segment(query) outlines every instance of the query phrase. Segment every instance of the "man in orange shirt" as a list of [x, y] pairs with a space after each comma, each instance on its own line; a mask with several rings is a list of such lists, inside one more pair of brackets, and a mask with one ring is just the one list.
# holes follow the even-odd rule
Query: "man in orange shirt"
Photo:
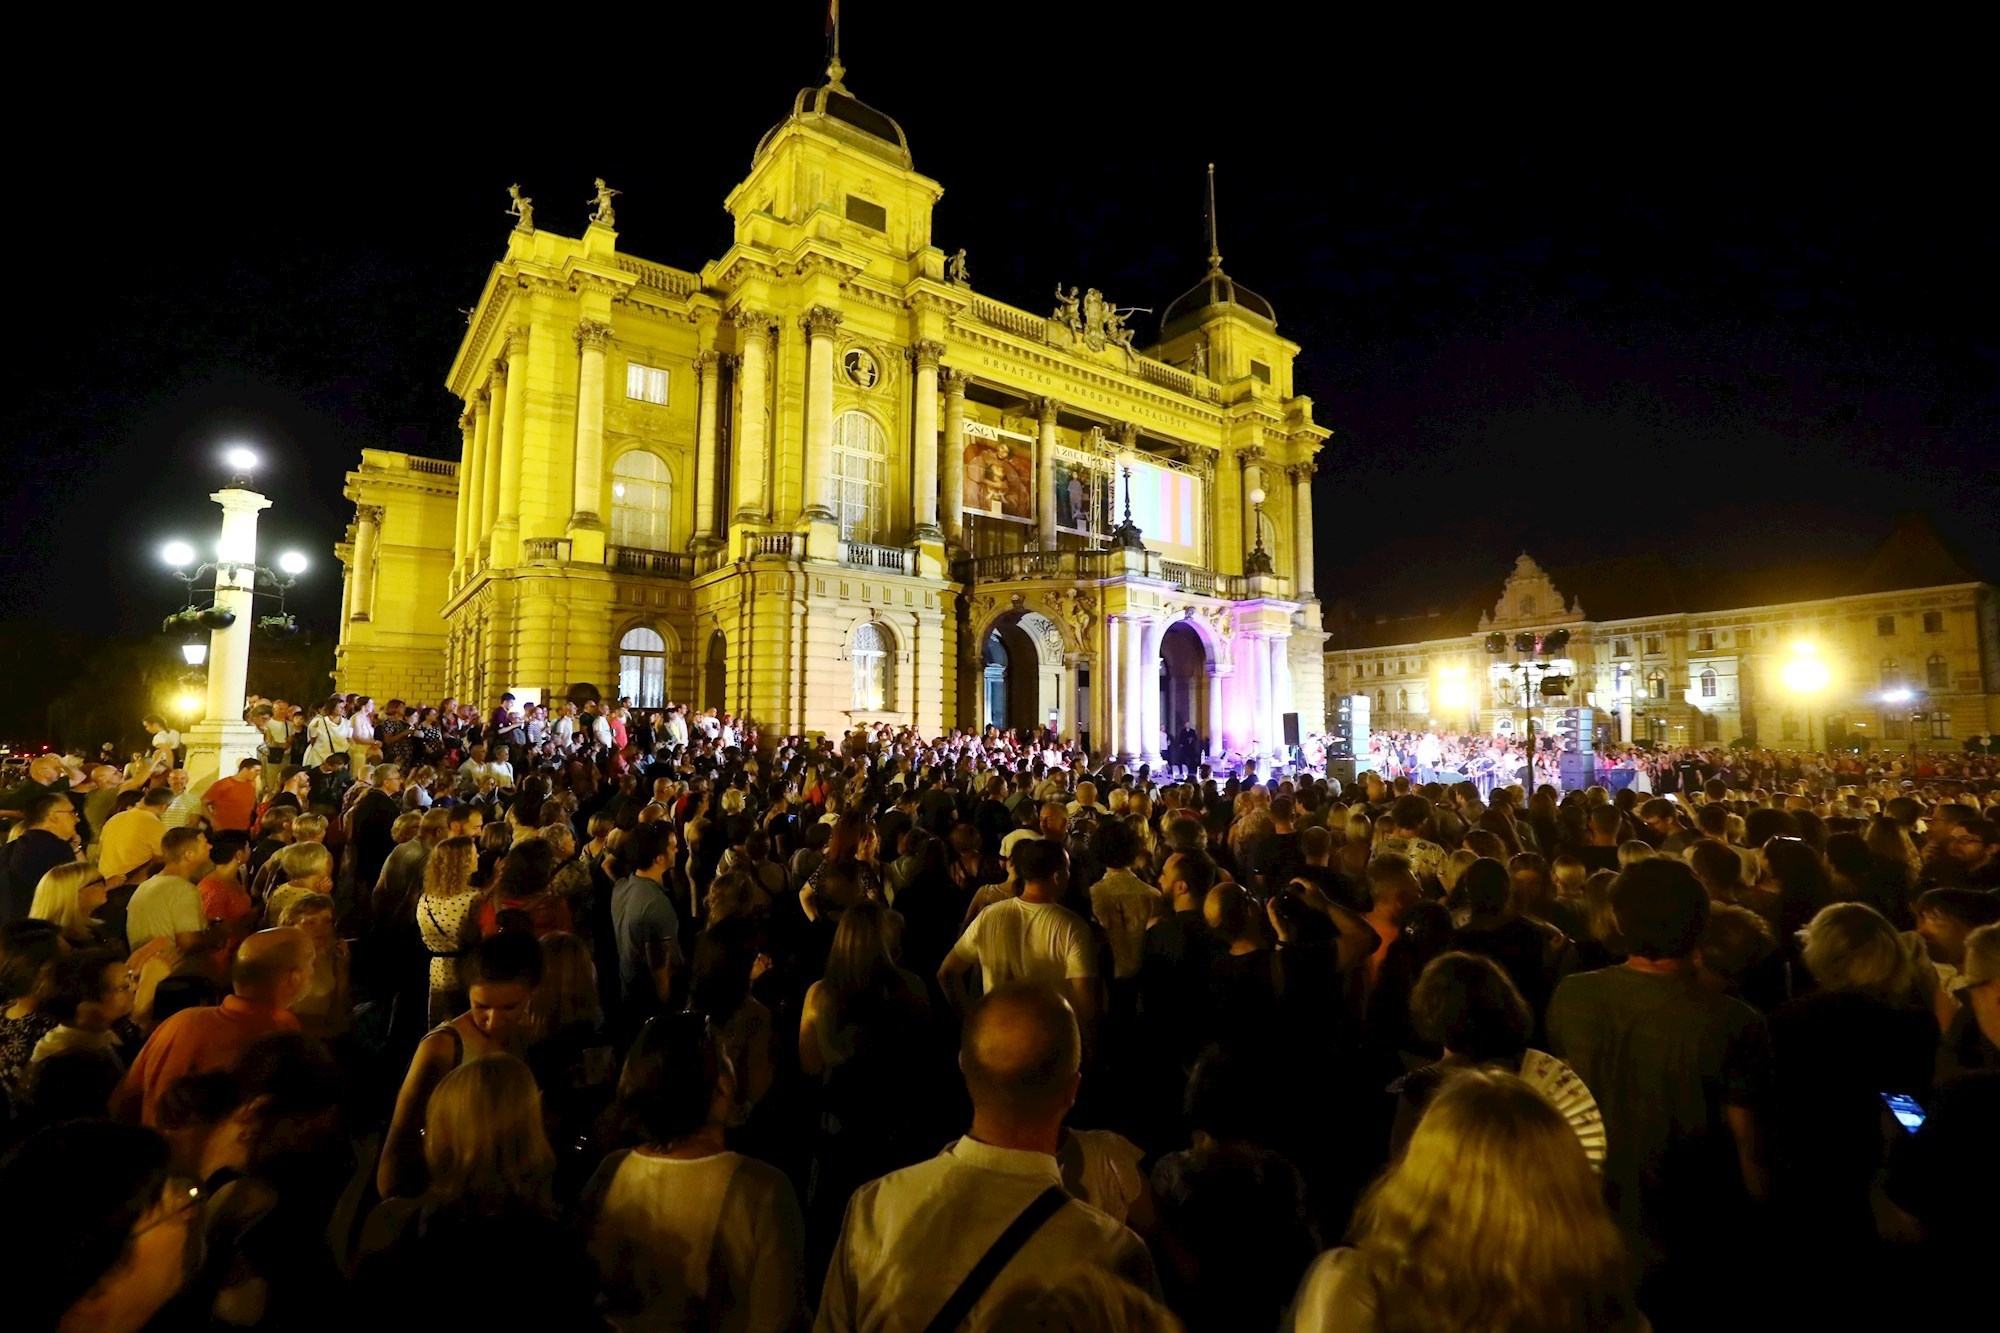
[[231, 1069], [253, 1042], [273, 1032], [298, 1030], [301, 1024], [288, 1008], [307, 988], [313, 975], [314, 947], [305, 932], [293, 926], [256, 932], [243, 941], [232, 969], [233, 993], [219, 1005], [185, 1009], [169, 1017], [151, 1034], [110, 1101], [110, 1111], [116, 1119], [155, 1126], [159, 1100], [176, 1081], [189, 1074]]
[[201, 796], [201, 803], [210, 818], [213, 831], [251, 832], [258, 798], [262, 764], [254, 757], [241, 760], [235, 777], [215, 779]]

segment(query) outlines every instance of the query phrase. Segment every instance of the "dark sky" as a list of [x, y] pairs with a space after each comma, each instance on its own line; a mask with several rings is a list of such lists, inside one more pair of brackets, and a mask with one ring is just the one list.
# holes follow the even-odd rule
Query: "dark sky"
[[[1203, 271], [1202, 164], [1218, 162], [1222, 246], [1231, 275], [1269, 297], [1302, 353], [1297, 380], [1333, 431], [1317, 488], [1322, 593], [1385, 609], [1451, 601], [1528, 549], [1550, 564], [1656, 549], [1706, 563], [1861, 555], [1901, 509], [1922, 511], [1988, 570], [2000, 568], [1991, 442], [2000, 360], [1986, 111], [1941, 100], [1946, 75], [1891, 90], [1838, 64], [1786, 59], [1722, 70], [1696, 56], [1575, 68], [1495, 49], [1433, 52], [1434, 33], [1378, 38], [1280, 28], [1253, 53], [1225, 16], [1147, 23], [1140, 39], [1077, 26], [1075, 5], [964, 9], [849, 4], [846, 50], [851, 90], [903, 122], [919, 167], [946, 187], [933, 229], [986, 293], [1040, 311], [1057, 281], [1100, 287], [1121, 303], [1161, 307]], [[622, 248], [687, 269], [720, 252], [729, 234], [720, 200], [823, 59], [817, 6], [762, 9], [751, 34], [671, 8], [631, 15], [629, 37], [538, 35], [513, 39], [331, 31], [257, 50], [223, 43], [108, 57], [97, 70], [110, 116], [48, 116], [15, 88], [13, 251], [14, 368], [0, 429], [8, 447], [0, 617], [138, 628], [175, 606], [175, 587], [152, 556], [165, 537], [211, 533], [219, 444], [243, 437], [267, 455], [266, 555], [296, 544], [316, 560], [294, 603], [330, 630], [338, 593], [329, 551], [347, 515], [339, 480], [367, 444], [457, 456], [456, 406], [441, 382], [485, 273], [505, 245], [504, 186], [520, 180], [548, 229], [579, 231], [593, 174], [618, 186]]]

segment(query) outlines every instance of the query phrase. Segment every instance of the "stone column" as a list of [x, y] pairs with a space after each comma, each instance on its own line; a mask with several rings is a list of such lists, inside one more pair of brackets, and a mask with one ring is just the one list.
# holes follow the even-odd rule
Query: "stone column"
[[486, 444], [482, 452], [480, 510], [477, 545], [481, 552], [490, 552], [492, 533], [498, 521], [500, 500], [500, 465], [507, 426], [510, 375], [508, 362], [503, 358], [494, 360], [491, 371], [490, 404], [491, 409]]
[[735, 495], [735, 514], [739, 520], [765, 517], [766, 450], [769, 426], [767, 391], [767, 371], [772, 317], [762, 312], [740, 309], [731, 317], [738, 330], [738, 348], [742, 363], [735, 390], [739, 405], [738, 434], [732, 446], [732, 467]]
[[509, 363], [512, 368], [508, 381], [505, 432], [501, 447], [499, 489], [500, 515], [493, 540], [492, 560], [495, 565], [508, 566], [518, 563], [520, 494], [526, 429], [527, 351], [529, 332], [527, 327], [519, 326], [509, 332]]
[[1096, 757], [1108, 757], [1117, 755], [1123, 739], [1123, 716], [1121, 700], [1124, 680], [1122, 617], [1108, 615], [1104, 622], [1104, 655], [1093, 675], [1093, 703], [1096, 719], [1093, 724], [1093, 743]]
[[470, 403], [461, 416], [462, 450], [456, 475], [457, 487], [454, 520], [454, 538], [452, 552], [452, 566], [456, 569], [465, 549], [469, 520], [470, 482], [474, 462], [478, 425], [477, 414]]
[[947, 367], [940, 371], [944, 395], [943, 426], [942, 508], [944, 538], [955, 547], [963, 546], [963, 477], [965, 402], [964, 396], [969, 377], [965, 372]]
[[1207, 742], [1207, 754], [1210, 760], [1219, 760], [1224, 752], [1224, 729], [1225, 725], [1224, 692], [1229, 679], [1222, 664], [1211, 662], [1205, 667], [1208, 679]]
[[1144, 697], [1147, 623], [1143, 617], [1128, 615], [1123, 618], [1124, 639], [1123, 650], [1124, 675], [1121, 704], [1123, 719], [1120, 756], [1130, 765], [1142, 763], [1145, 747], [1143, 731], [1145, 714]]
[[1214, 504], [1216, 515], [1211, 527], [1211, 554], [1218, 572], [1230, 575], [1240, 575], [1246, 550], [1237, 539], [1243, 506], [1240, 468], [1237, 454], [1223, 450], [1214, 474]]
[[1315, 588], [1314, 559], [1313, 505], [1311, 483], [1315, 468], [1311, 460], [1290, 469], [1295, 501], [1294, 507], [1293, 538], [1296, 575], [1293, 599], [1303, 601], [1313, 597]]
[[459, 480], [465, 511], [465, 534], [455, 554], [455, 564], [469, 570], [476, 562], [476, 552], [483, 538], [485, 475], [489, 466], [493, 412], [492, 396], [489, 388], [483, 386], [476, 392], [473, 402], [474, 429], [468, 468], [462, 468]]
[[1037, 541], [1041, 550], [1057, 550], [1054, 472], [1053, 467], [1057, 435], [1056, 426], [1059, 404], [1054, 397], [1044, 397], [1034, 401], [1039, 424], [1034, 461], [1036, 492], [1036, 523]]
[[842, 320], [840, 312], [827, 306], [814, 306], [800, 320], [808, 341], [807, 370], [806, 443], [807, 517], [821, 521], [833, 521], [836, 517], [833, 505], [834, 336]]
[[382, 506], [363, 504], [357, 506], [356, 538], [354, 544], [353, 576], [355, 589], [351, 610], [352, 620], [372, 621], [379, 528], [383, 513]]
[[[578, 531], [602, 534], [606, 526], [598, 510], [603, 495], [603, 453], [606, 352], [612, 333], [610, 325], [586, 318], [577, 324], [574, 335], [580, 361], [577, 398], [572, 512], [566, 530], [574, 540]], [[572, 550], [573, 558], [588, 559], [589, 555]]]
[[695, 542], [710, 543], [715, 537], [716, 470], [718, 462], [718, 393], [720, 385], [719, 355], [712, 350], [703, 350], [694, 359], [698, 391], [695, 521]]
[[936, 340], [919, 340], [912, 348], [915, 399], [912, 415], [913, 456], [913, 519], [916, 540], [936, 540], [942, 535], [938, 523], [938, 473], [939, 451], [938, 418], [938, 368], [945, 346]]
[[1237, 664], [1237, 671], [1244, 722], [1248, 732], [1243, 748], [1251, 754], [1262, 758], [1269, 749], [1267, 693], [1269, 688], [1268, 644], [1262, 633], [1239, 637], [1239, 643], [1244, 650]]
[[1159, 744], [1161, 721], [1160, 676], [1160, 645], [1165, 629], [1164, 622], [1150, 619], [1144, 624], [1143, 639], [1141, 715], [1142, 719], [1142, 758], [1157, 773], [1163, 762]]
[[1281, 637], [1272, 637], [1266, 641], [1269, 672], [1269, 693], [1266, 711], [1270, 750], [1276, 753], [1284, 744], [1283, 716], [1286, 711], [1287, 682], [1289, 677], [1288, 641]]

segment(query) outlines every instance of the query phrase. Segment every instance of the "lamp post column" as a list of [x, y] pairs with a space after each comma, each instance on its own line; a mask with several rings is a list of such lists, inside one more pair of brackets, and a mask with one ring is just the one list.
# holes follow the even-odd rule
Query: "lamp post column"
[[232, 625], [211, 632], [206, 717], [189, 732], [187, 767], [192, 788], [199, 790], [224, 773], [233, 773], [241, 759], [256, 755], [261, 739], [258, 731], [243, 720], [249, 649], [254, 620], [253, 597], [256, 578], [256, 537], [259, 512], [271, 505], [269, 498], [241, 486], [231, 486], [209, 496], [222, 508], [223, 516], [216, 565], [215, 607], [235, 614]]

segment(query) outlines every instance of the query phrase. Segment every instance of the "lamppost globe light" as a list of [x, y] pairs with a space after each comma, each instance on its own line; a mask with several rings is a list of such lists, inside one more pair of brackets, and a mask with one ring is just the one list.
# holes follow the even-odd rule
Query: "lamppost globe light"
[[1829, 682], [1831, 674], [1828, 666], [1815, 655], [1801, 652], [1784, 665], [1781, 674], [1782, 682], [1788, 690], [1800, 695], [1813, 695], [1824, 689]]
[[224, 453], [224, 462], [237, 473], [248, 473], [258, 466], [260, 459], [255, 451], [243, 445], [235, 445], [227, 448]]
[[164, 544], [160, 552], [163, 561], [174, 568], [184, 568], [194, 562], [196, 553], [192, 545], [182, 540], [173, 540]]
[[1264, 490], [1260, 487], [1254, 487], [1250, 492], [1248, 497], [1252, 506], [1260, 506], [1265, 502], [1266, 494]]
[[303, 554], [295, 551], [289, 551], [282, 554], [279, 559], [279, 567], [284, 573], [295, 576], [304, 572], [308, 566], [308, 560]]

